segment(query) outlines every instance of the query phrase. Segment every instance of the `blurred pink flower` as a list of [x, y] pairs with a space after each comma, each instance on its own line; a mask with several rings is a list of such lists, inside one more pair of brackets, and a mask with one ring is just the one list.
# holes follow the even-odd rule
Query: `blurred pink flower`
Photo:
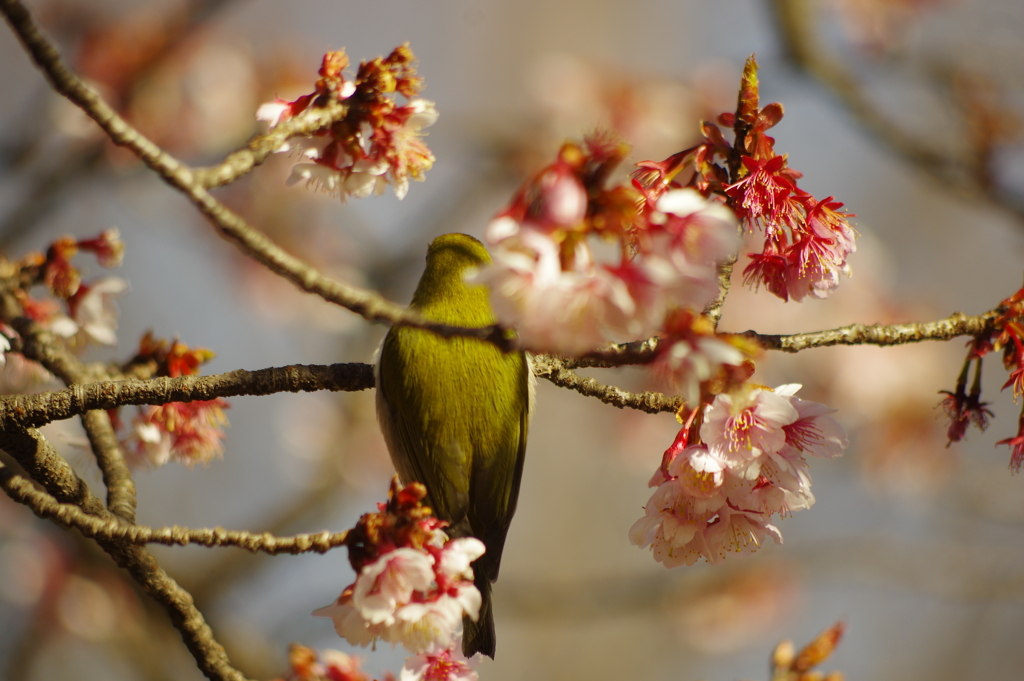
[[120, 277], [103, 277], [88, 284], [82, 283], [75, 294], [68, 301], [71, 318], [78, 327], [80, 341], [87, 342], [91, 341], [105, 345], [115, 345], [117, 341], [116, 332], [118, 324], [118, 312], [115, 299], [128, 290], [128, 282]]
[[456, 641], [451, 648], [438, 651], [425, 652], [407, 659], [400, 676], [400, 681], [477, 681], [478, 675], [472, 666], [475, 662], [476, 655], [473, 660], [466, 659], [461, 652], [461, 641]]
[[230, 407], [225, 400], [219, 398], [211, 401], [176, 402], [158, 406], [144, 406], [133, 420], [133, 431], [125, 443], [126, 448], [133, 453], [139, 461], [144, 461], [153, 467], [162, 466], [172, 459], [190, 466], [198, 462], [206, 464], [223, 454], [224, 427], [229, 424], [223, 410]]

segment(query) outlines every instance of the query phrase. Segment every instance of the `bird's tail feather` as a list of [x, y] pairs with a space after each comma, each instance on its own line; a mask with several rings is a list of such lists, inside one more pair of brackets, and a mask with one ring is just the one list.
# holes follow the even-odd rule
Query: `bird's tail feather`
[[496, 635], [491, 600], [491, 583], [482, 570], [477, 570], [475, 582], [482, 598], [479, 616], [475, 622], [468, 617], [463, 617], [463, 653], [467, 658], [478, 652], [494, 659], [496, 644]]

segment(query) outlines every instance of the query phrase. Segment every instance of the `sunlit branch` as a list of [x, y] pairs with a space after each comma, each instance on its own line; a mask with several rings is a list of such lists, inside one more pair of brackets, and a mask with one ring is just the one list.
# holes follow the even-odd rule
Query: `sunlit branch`
[[332, 100], [327, 106], [311, 108], [295, 117], [281, 123], [268, 133], [254, 136], [244, 148], [231, 153], [220, 163], [214, 166], [193, 169], [194, 181], [197, 185], [210, 189], [232, 183], [266, 161], [273, 153], [294, 136], [308, 136], [344, 118], [349, 107]]
[[[973, 316], [955, 313], [944, 319], [933, 321], [883, 325], [854, 324], [833, 329], [789, 335], [763, 334], [751, 330], [740, 334], [756, 340], [764, 349], [794, 353], [811, 348], [841, 345], [867, 345], [892, 346], [931, 340], [943, 341], [966, 335], [977, 335], [989, 329], [993, 319], [1000, 313], [996, 310]], [[632, 364], [644, 364], [654, 359], [658, 343], [657, 337], [629, 343], [616, 345], [597, 353], [593, 353], [578, 359], [563, 359], [563, 367], [567, 369], [588, 368], [610, 368]]]
[[531, 358], [534, 374], [549, 381], [558, 386], [574, 390], [588, 397], [594, 397], [607, 404], [620, 408], [630, 408], [653, 414], [666, 412], [674, 413], [684, 404], [684, 400], [677, 396], [669, 396], [659, 393], [647, 391], [640, 393], [631, 393], [614, 386], [602, 384], [593, 378], [580, 376], [568, 368], [563, 360], [550, 356], [539, 356]]
[[330, 365], [295, 365], [250, 371], [242, 370], [205, 376], [163, 377], [145, 380], [105, 381], [73, 386], [63, 390], [31, 395], [12, 395], [0, 397], [0, 433], [12, 427], [39, 426], [52, 421], [66, 419], [95, 410], [107, 410], [128, 405], [154, 405], [250, 395], [266, 395], [284, 392], [310, 392], [322, 390], [343, 391], [357, 391], [372, 388], [374, 384], [372, 365], [353, 363]]
[[[129, 522], [134, 522], [137, 503], [135, 484], [108, 414], [102, 411], [82, 412], [82, 422], [107, 489], [107, 507], [117, 516]], [[35, 323], [18, 323], [21, 336], [21, 351], [27, 358], [35, 360], [69, 386], [91, 383], [94, 379], [87, 367], [64, 346], [52, 333], [42, 330]]]
[[105, 515], [106, 510], [101, 501], [91, 493], [87, 485], [44, 437], [35, 429], [8, 429], [0, 437], [0, 447], [16, 461], [34, 480], [45, 488], [47, 492], [61, 502], [75, 505], [92, 515]]
[[[192, 596], [175, 582], [143, 548], [120, 541], [96, 537], [96, 541], [114, 560], [119, 566], [126, 570], [151, 597], [163, 606], [201, 670], [209, 678], [218, 681], [245, 681], [245, 676], [231, 666], [222, 646], [216, 641], [202, 614], [195, 606]], [[83, 509], [88, 515], [121, 524], [121, 520], [109, 513], [89, 491], [86, 485], [43, 437], [33, 430], [10, 430], [2, 435], [0, 445], [22, 465], [35, 481], [44, 486], [50, 497], [66, 506]]]
[[957, 312], [943, 320], [885, 325], [873, 325], [855, 324], [834, 329], [815, 332], [787, 335], [761, 334], [749, 330], [745, 335], [756, 340], [766, 349], [794, 353], [811, 348], [841, 345], [867, 345], [892, 346], [931, 340], [945, 341], [960, 336], [980, 334], [988, 330], [997, 312], [992, 311], [971, 317]]
[[268, 533], [254, 533], [243, 531], [231, 531], [220, 528], [205, 528], [197, 529], [177, 526], [157, 528], [125, 523], [111, 516], [99, 517], [87, 514], [75, 505], [61, 503], [47, 493], [36, 490], [29, 481], [0, 465], [0, 485], [11, 498], [27, 506], [40, 518], [49, 519], [66, 528], [75, 528], [85, 536], [93, 539], [140, 544], [154, 543], [168, 545], [199, 545], [209, 547], [234, 546], [255, 553], [278, 554], [323, 553], [343, 545], [348, 532], [332, 533], [300, 534], [292, 536], [274, 536]]

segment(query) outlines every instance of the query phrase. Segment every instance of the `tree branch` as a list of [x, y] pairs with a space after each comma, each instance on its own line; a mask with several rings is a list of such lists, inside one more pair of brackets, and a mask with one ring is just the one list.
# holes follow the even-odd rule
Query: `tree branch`
[[[764, 349], [795, 353], [809, 348], [839, 345], [868, 345], [891, 346], [931, 340], [945, 341], [960, 336], [970, 335], [975, 336], [988, 330], [1000, 311], [996, 309], [974, 316], [970, 316], [957, 312], [944, 319], [934, 321], [884, 325], [853, 324], [833, 329], [789, 335], [763, 334], [750, 330], [739, 333], [760, 343]], [[605, 350], [576, 359], [559, 358], [564, 369], [591, 368], [611, 368], [633, 364], [644, 364], [654, 359], [658, 343], [658, 337], [616, 345]]]
[[[134, 522], [137, 503], [135, 484], [108, 414], [103, 411], [92, 411], [82, 414], [82, 422], [107, 490], [107, 508], [117, 516], [129, 522]], [[21, 336], [21, 352], [28, 358], [38, 362], [67, 385], [79, 385], [91, 383], [95, 378], [84, 364], [67, 350], [65, 346], [52, 333], [42, 330], [34, 323], [20, 320], [15, 324]]]
[[374, 384], [373, 365], [353, 363], [329, 365], [296, 365], [263, 369], [255, 371], [237, 370], [221, 374], [202, 376], [163, 377], [145, 380], [105, 381], [73, 386], [63, 390], [31, 395], [12, 395], [0, 397], [0, 432], [19, 427], [37, 427], [53, 421], [66, 419], [98, 410], [107, 410], [128, 405], [156, 405], [174, 402], [187, 402], [245, 395], [266, 395], [284, 392], [357, 391], [372, 388]]
[[267, 133], [253, 136], [244, 148], [231, 153], [220, 163], [214, 166], [193, 169], [194, 182], [200, 186], [210, 189], [232, 183], [266, 161], [274, 153], [291, 138], [297, 136], [309, 136], [344, 118], [348, 110], [346, 105], [331, 101], [327, 107], [318, 107], [309, 109], [301, 114], [279, 124]]
[[580, 376], [566, 367], [566, 361], [552, 356], [537, 356], [532, 358], [532, 365], [535, 376], [546, 379], [556, 385], [574, 390], [585, 396], [594, 397], [607, 404], [620, 408], [632, 408], [652, 414], [667, 412], [675, 413], [685, 402], [681, 397], [647, 391], [640, 393], [631, 393], [610, 385], [605, 385], [592, 378]]
[[[145, 549], [116, 540], [97, 537], [96, 541], [114, 560], [119, 566], [126, 570], [155, 601], [162, 605], [203, 673], [215, 681], [245, 681], [245, 676], [232, 667], [221, 645], [217, 642], [203, 616], [195, 606], [191, 595], [177, 584]], [[3, 449], [12, 455], [36, 481], [40, 482], [49, 493], [48, 498], [70, 508], [83, 509], [85, 513], [112, 524], [119, 525], [123, 522], [105, 509], [99, 500], [92, 496], [85, 484], [42, 436], [31, 430], [7, 430], [0, 439]], [[28, 490], [26, 481], [21, 490]]]
[[192, 544], [209, 547], [234, 546], [254, 553], [259, 552], [275, 555], [282, 554], [323, 553], [343, 545], [348, 532], [332, 533], [325, 531], [315, 534], [300, 534], [288, 537], [274, 536], [268, 533], [252, 533], [245, 531], [229, 531], [219, 527], [198, 529], [176, 526], [157, 528], [125, 523], [112, 516], [98, 517], [85, 513], [76, 505], [58, 502], [53, 496], [35, 489], [29, 481], [0, 464], [0, 485], [10, 498], [30, 508], [38, 517], [50, 520], [68, 529], [73, 528], [92, 539], [141, 545], [151, 543], [182, 546]]
[[976, 336], [990, 329], [992, 322], [999, 313], [995, 310], [974, 316], [968, 316], [958, 312], [944, 319], [935, 321], [885, 325], [876, 324], [872, 325], [855, 324], [830, 330], [788, 335], [761, 334], [751, 331], [741, 334], [756, 340], [766, 349], [794, 353], [811, 348], [841, 345], [867, 345], [892, 346], [931, 340], [946, 340], [965, 335]]
[[0, 437], [0, 447], [14, 458], [33, 479], [40, 484], [54, 497], [61, 502], [76, 505], [91, 515], [102, 515], [107, 512], [101, 501], [91, 493], [87, 485], [58, 453], [49, 442], [33, 429], [6, 429]]

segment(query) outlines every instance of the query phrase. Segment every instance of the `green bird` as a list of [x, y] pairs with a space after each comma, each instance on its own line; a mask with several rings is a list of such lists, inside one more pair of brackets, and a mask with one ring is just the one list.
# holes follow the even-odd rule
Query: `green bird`
[[[467, 657], [479, 651], [494, 658], [496, 640], [491, 602], [491, 584], [497, 580], [503, 546], [516, 506], [522, 475], [528, 428], [534, 399], [534, 379], [525, 352], [503, 352], [489, 342], [463, 337], [444, 338], [419, 328], [397, 327], [390, 330], [382, 344], [377, 365], [377, 415], [391, 458], [403, 483], [419, 482], [427, 486], [428, 502], [436, 516], [451, 523], [447, 531], [452, 538], [471, 536], [483, 541], [487, 552], [473, 564], [475, 583], [483, 598], [478, 621], [464, 618], [463, 652]], [[428, 249], [425, 269], [409, 306], [434, 322], [465, 327], [484, 327], [495, 323], [487, 288], [465, 282], [466, 272], [484, 267], [492, 261], [481, 242], [464, 234], [446, 234], [435, 239]]]

